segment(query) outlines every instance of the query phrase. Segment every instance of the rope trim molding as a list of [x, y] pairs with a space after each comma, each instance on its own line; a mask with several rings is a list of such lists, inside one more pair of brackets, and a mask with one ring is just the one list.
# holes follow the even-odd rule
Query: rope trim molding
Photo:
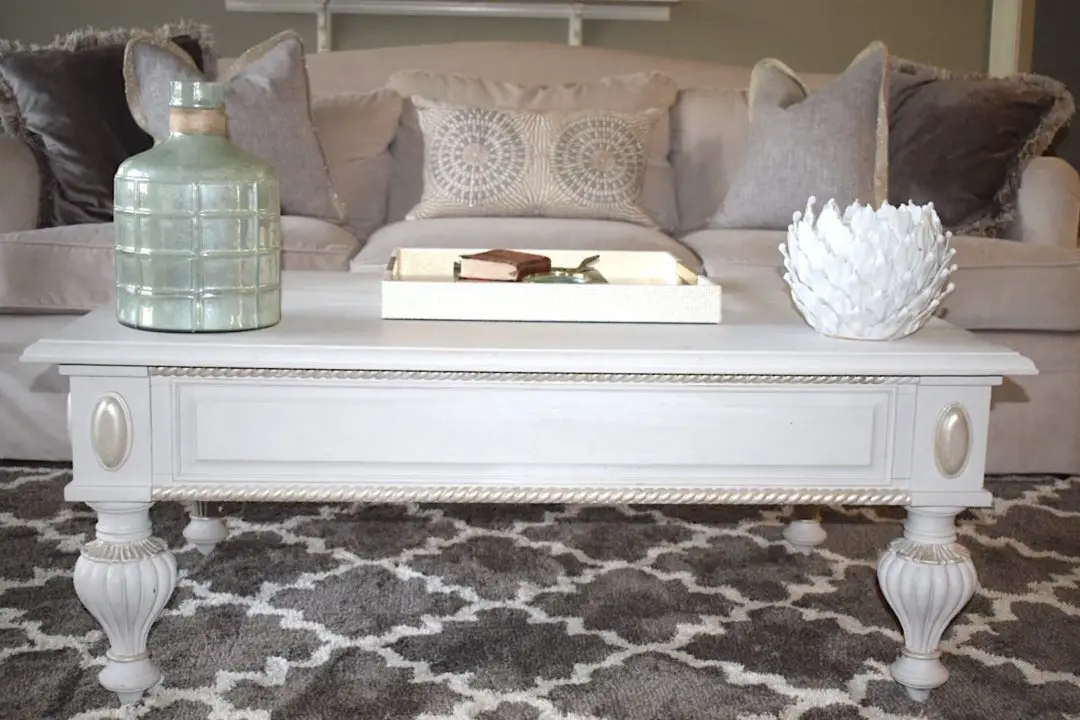
[[736, 374], [591, 373], [484, 372], [389, 370], [347, 370], [174, 367], [155, 366], [150, 368], [151, 375], [161, 377], [212, 379], [300, 379], [462, 381], [597, 384], [665, 384], [706, 385], [729, 384], [836, 385], [905, 385], [918, 383], [918, 378], [905, 376], [824, 375]]
[[560, 503], [593, 505], [641, 504], [645, 505], [690, 504], [768, 505], [804, 504], [813, 505], [907, 505], [912, 495], [908, 490], [888, 488], [802, 489], [780, 488], [773, 489], [749, 488], [657, 488], [523, 487], [363, 485], [313, 487], [293, 485], [259, 488], [224, 485], [155, 487], [151, 497], [156, 501], [311, 502], [327, 503], [340, 502], [399, 503], [417, 502], [495, 504], [543, 504]]

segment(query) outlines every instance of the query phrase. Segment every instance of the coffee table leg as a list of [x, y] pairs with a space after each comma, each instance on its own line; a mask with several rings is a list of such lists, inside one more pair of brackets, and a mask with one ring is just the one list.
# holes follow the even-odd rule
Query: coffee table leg
[[183, 535], [187, 541], [191, 543], [205, 556], [210, 555], [218, 544], [226, 539], [227, 533], [225, 518], [214, 515], [211, 503], [197, 501], [188, 505], [189, 522], [183, 531]]
[[90, 506], [97, 512], [96, 538], [84, 545], [74, 571], [74, 586], [79, 599], [102, 627], [110, 643], [105, 667], [97, 676], [103, 687], [117, 694], [122, 704], [135, 703], [146, 690], [159, 681], [162, 673], [150, 658], [147, 648], [148, 633], [174, 591], [177, 579], [177, 563], [163, 540], [152, 536], [149, 514], [150, 503], [92, 502]]
[[877, 573], [883, 594], [900, 621], [904, 636], [904, 646], [900, 656], [891, 667], [892, 675], [916, 702], [926, 700], [931, 690], [943, 684], [948, 679], [948, 671], [940, 660], [939, 643], [947, 627], [969, 601], [977, 587], [976, 572], [967, 549], [956, 542], [954, 519], [963, 507], [910, 507], [908, 511], [903, 537], [893, 540], [878, 560]]
[[821, 524], [820, 509], [816, 506], [795, 506], [793, 518], [784, 529], [781, 535], [798, 550], [806, 552], [824, 543], [827, 538], [827, 534]]

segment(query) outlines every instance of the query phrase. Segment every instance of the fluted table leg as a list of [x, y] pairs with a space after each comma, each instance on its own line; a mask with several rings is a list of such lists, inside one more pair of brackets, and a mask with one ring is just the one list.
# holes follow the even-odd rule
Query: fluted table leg
[[177, 578], [177, 563], [163, 540], [152, 536], [148, 503], [95, 502], [89, 504], [97, 513], [96, 538], [83, 547], [74, 571], [74, 586], [79, 599], [102, 627], [110, 643], [106, 667], [97, 675], [103, 687], [117, 694], [122, 704], [136, 702], [146, 690], [159, 681], [161, 673], [147, 651], [147, 639], [151, 627], [160, 615], [175, 589]]
[[900, 656], [890, 668], [893, 676], [917, 702], [925, 700], [931, 690], [943, 684], [948, 678], [948, 671], [940, 660], [939, 642], [948, 626], [970, 600], [977, 587], [976, 572], [967, 549], [956, 542], [954, 518], [964, 508], [950, 507], [911, 507], [908, 511], [903, 537], [894, 540], [878, 560], [877, 573], [883, 594], [900, 621], [904, 636], [904, 647]]

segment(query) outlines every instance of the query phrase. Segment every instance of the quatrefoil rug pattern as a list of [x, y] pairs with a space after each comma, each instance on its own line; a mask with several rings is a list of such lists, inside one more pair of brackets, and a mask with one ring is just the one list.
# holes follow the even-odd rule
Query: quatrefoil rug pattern
[[183, 541], [184, 511], [172, 502], [153, 508], [156, 530], [176, 552], [182, 575], [176, 593], [150, 636], [151, 648], [166, 677], [140, 704], [123, 711], [95, 680], [105, 649], [105, 638], [73, 594], [71, 573], [79, 546], [92, 531], [93, 513], [61, 499], [70, 471], [56, 467], [0, 468], [0, 716], [5, 718], [296, 719], [389, 720], [697, 720], [974, 718], [1031, 720], [1080, 716], [1080, 478], [990, 484], [998, 499], [993, 509], [962, 515], [958, 529], [978, 568], [983, 586], [946, 637], [945, 661], [953, 676], [924, 706], [915, 705], [887, 674], [900, 645], [900, 631], [875, 586], [875, 556], [899, 532], [903, 510], [826, 509], [827, 544], [809, 555], [793, 552], [779, 536], [790, 508], [691, 507], [228, 505], [230, 538], [206, 559]]

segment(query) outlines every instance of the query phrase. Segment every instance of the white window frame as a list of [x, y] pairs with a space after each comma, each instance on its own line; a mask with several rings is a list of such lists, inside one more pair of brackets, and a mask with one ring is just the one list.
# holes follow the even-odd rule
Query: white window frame
[[1031, 0], [993, 0], [991, 17], [988, 59], [988, 73], [993, 76], [1007, 76], [1021, 71], [1021, 53], [1025, 7]]

